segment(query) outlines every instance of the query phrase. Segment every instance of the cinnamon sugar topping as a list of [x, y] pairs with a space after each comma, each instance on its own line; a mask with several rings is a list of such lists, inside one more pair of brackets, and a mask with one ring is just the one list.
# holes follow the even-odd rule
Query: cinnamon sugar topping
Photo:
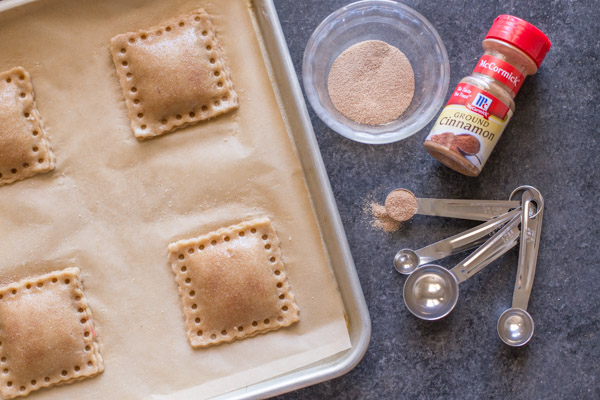
[[410, 190], [404, 189], [396, 189], [389, 193], [385, 201], [385, 208], [387, 215], [397, 221], [402, 222], [407, 220], [414, 216], [417, 211], [418, 206], [416, 197]]
[[328, 78], [328, 92], [333, 105], [345, 116], [359, 123], [370, 125], [382, 125], [395, 120], [410, 106], [414, 93], [414, 74], [411, 64], [405, 55], [397, 48], [379, 40], [368, 40], [353, 45], [340, 54], [331, 67]]

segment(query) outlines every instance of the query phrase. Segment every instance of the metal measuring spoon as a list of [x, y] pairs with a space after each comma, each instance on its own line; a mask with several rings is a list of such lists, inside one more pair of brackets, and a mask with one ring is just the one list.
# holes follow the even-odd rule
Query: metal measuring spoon
[[466, 251], [477, 247], [486, 241], [491, 233], [498, 229], [508, 222], [517, 215], [521, 214], [521, 207], [501, 215], [473, 228], [415, 251], [411, 249], [402, 249], [395, 254], [394, 261], [394, 267], [401, 274], [408, 275], [414, 272], [418, 267], [463, 251]]
[[443, 318], [453, 310], [458, 300], [459, 292], [459, 284], [478, 272], [494, 261], [516, 245], [520, 234], [519, 226], [521, 222], [521, 214], [519, 213], [480, 247], [468, 257], [450, 270], [438, 265], [431, 264], [420, 267], [408, 277], [404, 285], [403, 294], [405, 305], [413, 315], [425, 320], [435, 320]]
[[452, 199], [419, 198], [417, 201], [418, 207], [417, 214], [434, 216], [483, 221], [487, 221], [505, 213], [520, 206], [520, 201], [492, 200], [474, 200]]
[[[417, 198], [412, 192], [407, 189], [397, 189], [388, 194], [385, 204], [387, 214], [392, 218], [400, 222], [406, 221], [416, 214], [483, 221], [487, 221], [505, 213], [520, 206], [520, 202], [511, 200], [477, 200], [422, 198]], [[404, 206], [396, 208], [392, 206], [396, 194], [401, 194], [403, 199], [399, 202]], [[416, 201], [416, 208], [408, 212], [411, 207]]]
[[515, 347], [522, 346], [529, 342], [534, 332], [534, 321], [530, 314], [526, 311], [533, 284], [539, 247], [542, 221], [543, 217], [543, 198], [540, 192], [533, 188], [528, 188], [522, 195], [522, 222], [520, 244], [520, 249], [516, 281], [513, 294], [512, 307], [504, 312], [498, 319], [497, 330], [501, 340], [508, 345]]

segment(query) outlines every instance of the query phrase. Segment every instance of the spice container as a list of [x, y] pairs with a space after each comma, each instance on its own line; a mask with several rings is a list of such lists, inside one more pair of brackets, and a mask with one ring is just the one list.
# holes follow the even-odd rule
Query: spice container
[[508, 15], [500, 15], [495, 20], [483, 43], [484, 53], [470, 76], [463, 78], [459, 83], [426, 139], [424, 146], [431, 155], [447, 166], [467, 176], [478, 176], [506, 126], [513, 114], [515, 107], [514, 99], [526, 76], [536, 73], [551, 45], [549, 39], [535, 26], [519, 18]]

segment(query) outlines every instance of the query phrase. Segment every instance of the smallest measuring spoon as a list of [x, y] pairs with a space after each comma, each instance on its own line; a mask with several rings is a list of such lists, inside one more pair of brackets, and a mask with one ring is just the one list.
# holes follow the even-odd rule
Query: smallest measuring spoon
[[541, 193], [536, 188], [525, 186], [516, 189], [511, 196], [519, 190], [524, 190], [522, 197], [522, 219], [519, 257], [516, 281], [513, 294], [512, 307], [502, 313], [498, 321], [497, 330], [500, 338], [505, 344], [515, 347], [522, 346], [529, 342], [534, 333], [534, 321], [527, 309], [534, 279], [540, 240], [544, 203]]

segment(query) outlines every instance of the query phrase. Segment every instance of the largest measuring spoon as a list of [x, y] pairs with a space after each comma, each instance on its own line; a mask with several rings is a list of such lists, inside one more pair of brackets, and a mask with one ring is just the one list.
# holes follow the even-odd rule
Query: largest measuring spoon
[[504, 312], [498, 320], [497, 331], [502, 341], [510, 346], [516, 347], [525, 345], [532, 338], [534, 331], [534, 322], [530, 314], [526, 311], [533, 284], [539, 247], [544, 204], [542, 196], [536, 188], [527, 187], [522, 196], [522, 221], [519, 258], [518, 263], [517, 276], [513, 294], [512, 307]]
[[457, 303], [459, 294], [459, 284], [475, 274], [515, 246], [520, 235], [519, 225], [521, 221], [521, 214], [519, 213], [487, 241], [467, 258], [450, 270], [434, 264], [426, 265], [419, 268], [408, 277], [404, 285], [403, 294], [405, 304], [411, 313], [424, 320], [435, 320], [443, 318], [451, 312]]

